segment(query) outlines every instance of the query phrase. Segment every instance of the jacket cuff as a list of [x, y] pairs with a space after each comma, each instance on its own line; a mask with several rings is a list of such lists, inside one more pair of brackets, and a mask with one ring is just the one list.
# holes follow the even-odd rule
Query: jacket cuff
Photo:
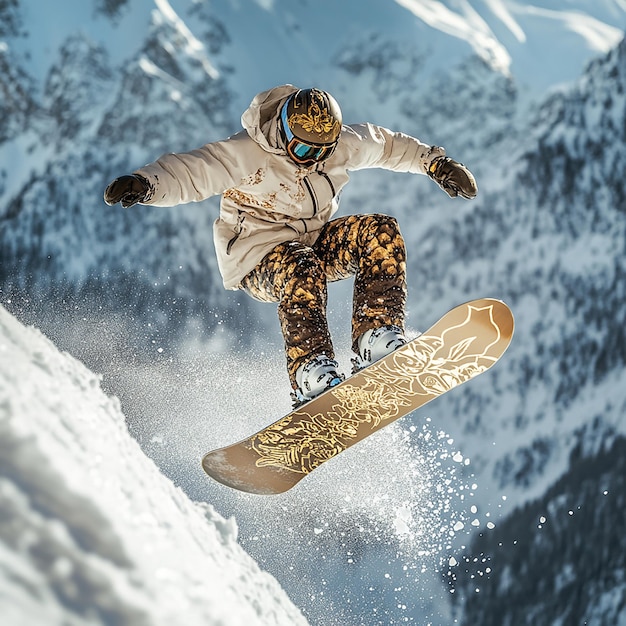
[[433, 162], [436, 159], [443, 156], [446, 156], [446, 152], [444, 148], [440, 146], [436, 146], [432, 145], [424, 157], [423, 160], [424, 172], [428, 173]]

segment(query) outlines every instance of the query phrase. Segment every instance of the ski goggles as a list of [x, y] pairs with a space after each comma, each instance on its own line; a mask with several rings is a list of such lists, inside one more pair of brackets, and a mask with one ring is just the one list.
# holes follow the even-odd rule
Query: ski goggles
[[335, 142], [331, 144], [323, 145], [310, 144], [299, 139], [295, 136], [289, 127], [287, 119], [287, 108], [286, 104], [282, 107], [281, 116], [282, 127], [285, 135], [287, 152], [292, 159], [297, 163], [305, 165], [323, 161], [329, 157], [333, 152], [337, 144]]

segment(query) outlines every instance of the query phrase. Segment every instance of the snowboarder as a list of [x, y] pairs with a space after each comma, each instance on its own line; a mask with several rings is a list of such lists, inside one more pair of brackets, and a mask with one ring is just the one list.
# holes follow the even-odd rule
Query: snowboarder
[[475, 198], [477, 191], [476, 181], [468, 168], [446, 156], [444, 148], [427, 145], [415, 138], [371, 124], [343, 125], [340, 106], [328, 92], [313, 88], [304, 90], [286, 84], [258, 94], [241, 117], [244, 130], [222, 141], [213, 142], [191, 152], [164, 155], [155, 162], [111, 182], [104, 192], [106, 204], [172, 206], [221, 194], [220, 214], [213, 227], [216, 251], [225, 289], [241, 289], [257, 300], [278, 303], [278, 314], [284, 338], [288, 371], [296, 402], [309, 400], [342, 381], [326, 320], [327, 282], [354, 276], [352, 347], [357, 356], [356, 368], [376, 361], [405, 343], [404, 328], [406, 292], [405, 245], [395, 218], [380, 214], [354, 215], [331, 219], [337, 210], [340, 191], [349, 180], [348, 171], [375, 168], [429, 175], [450, 197]]

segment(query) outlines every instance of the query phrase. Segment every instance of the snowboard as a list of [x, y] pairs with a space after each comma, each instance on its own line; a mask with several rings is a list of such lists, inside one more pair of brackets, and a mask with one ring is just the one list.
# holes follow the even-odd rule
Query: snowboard
[[496, 299], [478, 299], [463, 304], [451, 310], [424, 333], [387, 356], [359, 371], [341, 383], [242, 441], [207, 453], [202, 460], [204, 471], [215, 480], [231, 488], [254, 494], [269, 495], [282, 493], [290, 489], [319, 466], [368, 436], [492, 367], [504, 353], [512, 338], [514, 327], [513, 315], [507, 305]]

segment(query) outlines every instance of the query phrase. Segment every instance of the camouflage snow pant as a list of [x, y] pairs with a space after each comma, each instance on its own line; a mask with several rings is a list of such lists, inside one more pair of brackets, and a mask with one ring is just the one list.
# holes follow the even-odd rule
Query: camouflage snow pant
[[294, 372], [314, 355], [323, 354], [334, 359], [334, 351], [326, 320], [327, 281], [335, 281], [354, 276], [352, 331], [353, 350], [357, 352], [357, 340], [367, 330], [384, 325], [396, 325], [404, 329], [406, 293], [406, 253], [403, 239], [396, 220], [389, 216], [375, 214], [371, 215], [354, 215], [329, 221], [321, 230], [321, 234], [311, 248], [297, 241], [279, 244], [243, 279], [241, 286], [249, 295], [261, 301], [278, 302], [278, 314], [284, 339], [289, 377], [293, 388], [297, 388]]

